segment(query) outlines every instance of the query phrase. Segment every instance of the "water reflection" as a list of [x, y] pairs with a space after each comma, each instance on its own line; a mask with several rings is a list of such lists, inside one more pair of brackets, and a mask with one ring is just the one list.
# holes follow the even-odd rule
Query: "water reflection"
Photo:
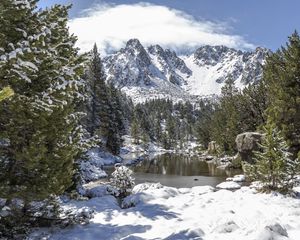
[[[157, 156], [148, 156], [142, 161], [135, 165], [129, 167], [134, 170], [134, 175], [136, 184], [147, 182], [160, 182], [162, 185], [180, 188], [185, 187], [202, 186], [206, 185], [215, 186], [226, 180], [227, 177], [242, 173], [241, 170], [225, 170], [218, 168], [215, 164], [204, 161], [199, 156], [191, 156], [168, 153]], [[105, 170], [109, 175], [114, 171], [114, 167], [106, 167]], [[127, 159], [123, 162], [125, 164], [131, 159]]]
[[198, 156], [179, 155], [167, 153], [169, 154], [166, 154], [154, 157], [148, 157], [143, 161], [139, 163], [133, 167], [134, 172], [139, 173], [146, 173], [167, 175], [188, 176], [214, 176], [223, 177], [232, 176], [236, 174], [240, 173], [240, 170], [225, 170], [218, 168], [215, 164], [206, 162], [206, 161], [201, 160]]

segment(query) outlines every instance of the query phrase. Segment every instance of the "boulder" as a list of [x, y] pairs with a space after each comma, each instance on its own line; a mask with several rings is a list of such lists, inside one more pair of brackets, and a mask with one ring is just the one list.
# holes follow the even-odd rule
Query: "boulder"
[[253, 163], [254, 162], [253, 157], [253, 151], [257, 151], [260, 150], [259, 143], [261, 143], [261, 142], [263, 135], [263, 134], [255, 132], [247, 132], [237, 135], [236, 140], [235, 139], [237, 149], [242, 161], [245, 161], [249, 163]]

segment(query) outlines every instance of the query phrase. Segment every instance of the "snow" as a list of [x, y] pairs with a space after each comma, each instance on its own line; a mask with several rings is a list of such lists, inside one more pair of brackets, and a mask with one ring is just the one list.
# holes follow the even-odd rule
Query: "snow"
[[245, 180], [245, 175], [235, 175], [235, 176], [231, 178], [227, 178], [226, 181], [231, 181], [239, 183], [240, 182], [244, 182]]
[[93, 210], [94, 215], [89, 225], [78, 225], [69, 228], [52, 230], [42, 229], [32, 234], [30, 239], [39, 239], [42, 233], [52, 240], [64, 239], [64, 240], [87, 239], [170, 239], [177, 240], [192, 239], [217, 240], [300, 240], [300, 200], [278, 194], [261, 194], [246, 186], [233, 192], [228, 190], [217, 190], [209, 186], [179, 189], [163, 186], [159, 184], [147, 184], [137, 185], [133, 190], [133, 194], [125, 199], [124, 203], [133, 207], [121, 209], [115, 197], [107, 195], [92, 198], [86, 201], [72, 201], [65, 203], [65, 207], [81, 209], [85, 207]]
[[158, 45], [152, 46], [145, 48], [135, 39], [136, 44], [131, 44], [132, 40], [129, 41], [126, 47], [104, 58], [104, 66], [107, 76], [107, 81], [112, 82], [124, 92], [131, 97], [134, 103], [141, 103], [151, 99], [155, 99], [168, 98], [174, 101], [184, 101], [188, 100], [193, 102], [201, 97], [213, 97], [221, 93], [221, 89], [226, 79], [231, 76], [235, 82], [236, 87], [243, 89], [248, 83], [260, 80], [262, 76], [261, 64], [264, 64], [268, 49], [259, 48], [252, 52], [244, 52], [222, 46], [205, 46], [201, 47], [192, 54], [185, 56], [177, 56], [176, 53], [169, 50], [165, 50]]
[[87, 182], [99, 180], [100, 178], [104, 178], [108, 176], [104, 170], [103, 171], [103, 166], [110, 165], [114, 165], [115, 163], [119, 163], [123, 160], [120, 157], [116, 156], [104, 151], [99, 148], [93, 148], [86, 153], [86, 158], [88, 159], [82, 160], [81, 160], [79, 164], [80, 174], [84, 182]]
[[120, 157], [116, 156], [113, 155], [108, 152], [104, 151], [99, 148], [93, 148], [87, 152], [87, 156], [90, 162], [97, 166], [112, 165], [113, 165], [116, 163], [122, 162], [120, 161], [122, 160]]
[[221, 189], [225, 189], [232, 190], [241, 188], [241, 185], [233, 181], [225, 181], [227, 182], [223, 182], [217, 185], [216, 187]]
[[109, 195], [112, 190], [111, 186], [109, 185], [103, 184], [105, 185], [100, 185], [86, 190], [85, 195], [91, 198], [100, 197], [102, 197], [106, 195]]
[[107, 175], [105, 171], [100, 168], [102, 167], [98, 167], [92, 164], [91, 162], [87, 161], [82, 161], [80, 164], [80, 174], [82, 178], [85, 182], [88, 182], [98, 180], [98, 179], [107, 177]]
[[180, 146], [180, 144], [178, 144], [172, 149], [165, 149], [157, 143], [155, 142], [149, 142], [146, 144], [143, 143], [137, 144], [134, 143], [134, 139], [130, 136], [129, 135], [125, 135], [122, 137], [123, 141], [123, 147], [121, 148], [120, 155], [121, 158], [125, 160], [122, 162], [128, 165], [134, 164], [143, 159], [146, 155], [152, 158], [158, 155], [161, 155], [166, 153], [187, 154], [197, 154], [197, 147], [199, 147], [199, 143], [198, 143], [194, 140], [190, 140], [185, 143], [184, 147]]
[[195, 95], [203, 95], [220, 94], [221, 90], [222, 84], [217, 83], [215, 80], [217, 79], [215, 75], [216, 75], [215, 67], [210, 67], [204, 66], [202, 67], [198, 65], [194, 62], [195, 60], [193, 55], [190, 56], [184, 59], [185, 62], [187, 66], [193, 73], [191, 77], [187, 79], [188, 84], [185, 88], [190, 94]]

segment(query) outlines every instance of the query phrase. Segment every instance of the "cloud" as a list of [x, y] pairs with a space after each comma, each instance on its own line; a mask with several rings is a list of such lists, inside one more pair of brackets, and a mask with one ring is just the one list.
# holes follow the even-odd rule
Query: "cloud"
[[137, 3], [139, 4], [128, 5], [124, 4], [120, 5], [114, 5], [102, 4], [92, 9], [86, 10], [83, 16], [70, 20], [69, 23], [70, 31], [78, 36], [78, 45], [82, 51], [86, 51], [90, 50], [95, 42], [103, 52], [109, 52], [120, 49], [130, 38], [137, 38], [145, 45], [158, 44], [172, 49], [181, 50], [193, 49], [201, 45], [224, 45], [230, 47], [241, 49], [250, 49], [255, 47], [246, 41], [243, 37], [229, 33], [230, 27], [227, 23], [213, 22], [205, 20], [197, 20], [192, 16], [180, 11], [163, 6], [146, 3]]

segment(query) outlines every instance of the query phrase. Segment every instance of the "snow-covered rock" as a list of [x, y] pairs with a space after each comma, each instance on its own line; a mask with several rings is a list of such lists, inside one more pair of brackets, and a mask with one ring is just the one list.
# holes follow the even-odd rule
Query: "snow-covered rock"
[[102, 197], [106, 195], [110, 195], [111, 193], [111, 189], [113, 188], [109, 185], [100, 185], [92, 188], [88, 189], [87, 189], [85, 194], [86, 196], [91, 198], [98, 197]]
[[86, 159], [82, 160], [79, 161], [79, 167], [81, 179], [85, 182], [95, 181], [100, 179], [103, 178], [107, 177], [107, 173], [103, 170], [103, 166], [109, 165], [113, 165], [122, 161], [121, 157], [115, 156], [113, 155], [108, 152], [104, 151], [99, 148], [93, 148], [86, 153]]
[[113, 155], [110, 153], [99, 148], [93, 148], [87, 152], [87, 158], [90, 163], [95, 166], [100, 167], [104, 166], [105, 165], [114, 165], [115, 163], [119, 163], [123, 160], [120, 157]]
[[133, 188], [132, 193], [134, 193], [134, 194], [148, 190], [158, 189], [163, 188], [163, 187], [164, 186], [159, 183], [142, 183], [137, 185]]
[[80, 174], [81, 178], [84, 182], [88, 182], [98, 180], [101, 178], [103, 178], [107, 177], [107, 176], [106, 172], [102, 169], [101, 170], [101, 166], [98, 167], [98, 166], [92, 164], [91, 162], [87, 161], [82, 161], [80, 164]]
[[241, 187], [241, 185], [233, 181], [225, 181], [227, 182], [223, 182], [217, 185], [216, 187], [220, 189], [224, 189], [231, 190], [240, 189]]
[[278, 223], [274, 223], [276, 224], [269, 225], [264, 227], [264, 228], [258, 235], [258, 239], [263, 240], [282, 240], [289, 239], [288, 236], [287, 230]]
[[230, 177], [225, 180], [227, 181], [231, 181], [239, 183], [240, 182], [245, 182], [246, 178], [245, 180], [245, 175], [235, 175], [234, 177]]
[[293, 192], [297, 195], [296, 196], [300, 197], [300, 186], [297, 186], [293, 188]]

